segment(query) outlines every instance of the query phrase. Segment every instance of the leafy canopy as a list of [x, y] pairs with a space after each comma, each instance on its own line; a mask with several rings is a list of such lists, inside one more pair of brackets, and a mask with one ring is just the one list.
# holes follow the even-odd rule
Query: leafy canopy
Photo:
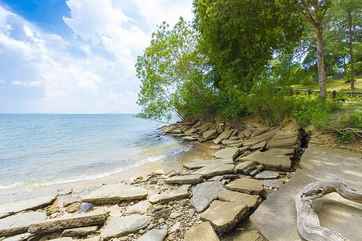
[[201, 45], [204, 52], [215, 66], [221, 77], [220, 82], [216, 84], [221, 88], [236, 87], [245, 91], [250, 90], [252, 83], [265, 69], [269, 61], [277, 50], [294, 46], [299, 39], [302, 31], [303, 26], [302, 19], [298, 11], [298, 7], [293, 0], [273, 0], [269, 1], [261, 0], [195, 0], [194, 5], [196, 18], [195, 22], [201, 34]]

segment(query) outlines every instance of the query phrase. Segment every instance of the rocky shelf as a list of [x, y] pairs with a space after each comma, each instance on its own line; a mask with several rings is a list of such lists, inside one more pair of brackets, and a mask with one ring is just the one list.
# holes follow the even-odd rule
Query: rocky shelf
[[[215, 150], [215, 159], [199, 161], [195, 160], [183, 163], [182, 172], [154, 173], [145, 177], [138, 177], [131, 181], [98, 186], [98, 188], [89, 192], [70, 193], [0, 206], [0, 241], [46, 240], [83, 240], [92, 241], [103, 240], [140, 241], [214, 241], [223, 240], [240, 227], [259, 206], [269, 193], [276, 190], [292, 176], [305, 147], [305, 133], [297, 128], [258, 128], [250, 126], [237, 130], [220, 123], [199, 122], [179, 123], [163, 127], [161, 131], [165, 134], [172, 135], [185, 141], [209, 142], [209, 148]], [[256, 229], [247, 229], [238, 234], [234, 240], [247, 241], [266, 241]]]

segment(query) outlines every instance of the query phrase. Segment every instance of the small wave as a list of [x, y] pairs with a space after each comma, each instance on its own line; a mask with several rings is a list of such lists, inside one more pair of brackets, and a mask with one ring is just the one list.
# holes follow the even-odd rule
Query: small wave
[[115, 169], [115, 170], [89, 176], [80, 176], [76, 178], [70, 178], [66, 180], [61, 180], [46, 182], [20, 182], [8, 185], [0, 185], [0, 190], [12, 189], [25, 186], [28, 187], [43, 187], [57, 185], [72, 183], [80, 182], [85, 181], [89, 181], [107, 177], [117, 174], [132, 168], [136, 168], [148, 163], [156, 162], [164, 159], [168, 156], [166, 155], [158, 155], [160, 156], [155, 156], [146, 158], [140, 161], [135, 162], [134, 165], [129, 166]]

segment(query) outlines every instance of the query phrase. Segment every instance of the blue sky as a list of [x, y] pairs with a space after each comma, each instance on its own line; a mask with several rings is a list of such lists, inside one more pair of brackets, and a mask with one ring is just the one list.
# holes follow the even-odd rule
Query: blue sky
[[85, 113], [136, 112], [140, 110], [136, 104], [137, 94], [140, 84], [135, 75], [134, 65], [136, 58], [149, 43], [150, 36], [156, 25], [165, 20], [171, 24], [175, 23], [180, 16], [191, 19], [192, 15], [192, 0], [0, 0], [0, 113]]

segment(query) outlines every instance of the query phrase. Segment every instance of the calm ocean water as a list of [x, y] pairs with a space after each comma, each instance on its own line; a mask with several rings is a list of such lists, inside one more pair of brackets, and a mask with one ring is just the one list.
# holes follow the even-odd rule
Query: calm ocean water
[[24, 185], [44, 185], [81, 180], [91, 179], [112, 174], [143, 163], [161, 159], [179, 152], [183, 147], [173, 139], [160, 135], [157, 129], [162, 123], [155, 121], [142, 119], [128, 114], [64, 115], [31, 114], [0, 114], [0, 188], [9, 188]]

